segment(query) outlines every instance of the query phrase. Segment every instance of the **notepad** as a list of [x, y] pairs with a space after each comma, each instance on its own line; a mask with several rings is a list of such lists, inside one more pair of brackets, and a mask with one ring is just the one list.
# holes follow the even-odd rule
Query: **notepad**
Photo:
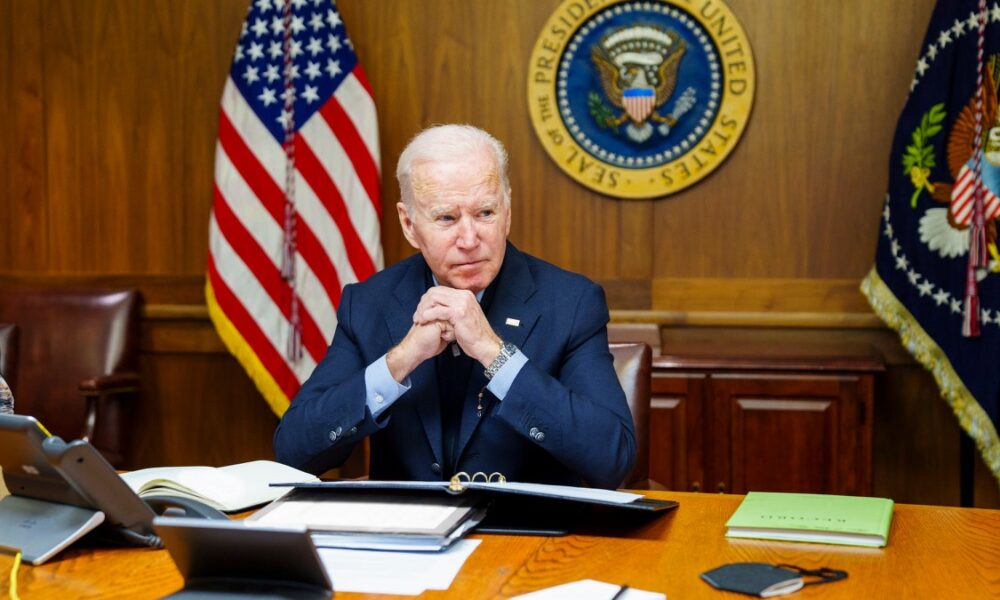
[[892, 517], [894, 503], [890, 499], [865, 497], [812, 494], [750, 492], [727, 522], [727, 537], [811, 542], [876, 547], [886, 546]]
[[147, 468], [123, 474], [121, 478], [141, 497], [164, 495], [185, 497], [200, 501], [218, 510], [232, 512], [273, 501], [286, 493], [286, 489], [269, 487], [271, 483], [292, 481], [301, 482], [315, 482], [319, 479], [310, 474], [276, 462], [261, 460], [221, 467], [193, 466]]
[[475, 500], [450, 496], [411, 497], [350, 492], [334, 496], [321, 491], [298, 490], [252, 515], [245, 522], [251, 526], [304, 526], [309, 530], [317, 547], [426, 552], [437, 552], [450, 546], [459, 540], [485, 517], [485, 510]]

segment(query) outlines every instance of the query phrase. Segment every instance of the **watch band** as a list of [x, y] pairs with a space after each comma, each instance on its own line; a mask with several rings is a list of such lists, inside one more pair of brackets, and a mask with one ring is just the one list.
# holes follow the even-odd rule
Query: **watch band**
[[518, 351], [518, 348], [512, 343], [501, 340], [500, 350], [497, 356], [485, 370], [485, 375], [487, 380], [491, 380], [507, 361], [512, 356]]

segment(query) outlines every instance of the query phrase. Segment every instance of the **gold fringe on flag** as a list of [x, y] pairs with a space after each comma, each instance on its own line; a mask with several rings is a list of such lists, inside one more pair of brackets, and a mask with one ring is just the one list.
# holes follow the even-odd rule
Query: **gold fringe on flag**
[[1000, 483], [1000, 439], [993, 423], [954, 370], [947, 356], [885, 284], [874, 267], [862, 281], [860, 288], [877, 315], [897, 332], [904, 346], [922, 366], [932, 373], [945, 400], [949, 403], [961, 426], [975, 442], [987, 466]]
[[205, 295], [210, 318], [224, 344], [245, 370], [276, 416], [281, 417], [290, 404], [290, 400], [284, 393], [236, 328], [226, 316], [217, 303], [210, 280], [206, 277]]

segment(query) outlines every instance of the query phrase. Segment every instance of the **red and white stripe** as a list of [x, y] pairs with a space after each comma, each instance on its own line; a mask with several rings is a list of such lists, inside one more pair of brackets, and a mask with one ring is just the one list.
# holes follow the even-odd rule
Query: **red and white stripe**
[[324, 354], [337, 326], [336, 313], [343, 285], [365, 279], [383, 266], [380, 232], [380, 172], [377, 121], [371, 89], [358, 65], [326, 103], [300, 127], [295, 140], [295, 289], [303, 352], [299, 360], [290, 359], [286, 350], [291, 332], [291, 292], [281, 277], [285, 232], [286, 153], [283, 146], [260, 121], [231, 79], [227, 79], [221, 104], [213, 209], [210, 226], [209, 277], [218, 305], [280, 389], [287, 404]]
[[630, 117], [635, 121], [640, 123], [648, 117], [654, 108], [655, 97], [651, 95], [647, 96], [633, 96], [623, 97], [623, 105]]
[[977, 181], [982, 195], [984, 214], [984, 220], [987, 221], [1000, 215], [1000, 200], [981, 180], [977, 178], [975, 172], [964, 164], [960, 171], [953, 188], [950, 206], [953, 219], [958, 225], [967, 226], [972, 222], [975, 204], [975, 190]]

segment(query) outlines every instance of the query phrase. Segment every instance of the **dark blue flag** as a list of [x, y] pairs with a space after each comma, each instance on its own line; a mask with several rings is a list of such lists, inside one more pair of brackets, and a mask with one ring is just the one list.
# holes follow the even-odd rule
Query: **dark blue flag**
[[[1000, 125], [997, 108], [997, 88], [1000, 77], [1000, 5], [996, 2], [981, 5], [978, 0], [940, 0], [935, 7], [914, 74], [909, 97], [897, 125], [889, 163], [889, 187], [882, 216], [875, 266], [862, 283], [862, 289], [877, 314], [899, 333], [904, 345], [932, 374], [963, 428], [976, 443], [988, 467], [1000, 479], [1000, 444], [996, 426], [1000, 410], [1000, 255], [997, 251], [997, 222], [1000, 209]], [[982, 239], [983, 245], [972, 244], [973, 256], [983, 256], [983, 267], [970, 271], [970, 240]], [[983, 236], [977, 236], [975, 200], [978, 193]], [[978, 325], [979, 335], [963, 336], [963, 317], [974, 331]], [[970, 298], [972, 310], [965, 310]]]

